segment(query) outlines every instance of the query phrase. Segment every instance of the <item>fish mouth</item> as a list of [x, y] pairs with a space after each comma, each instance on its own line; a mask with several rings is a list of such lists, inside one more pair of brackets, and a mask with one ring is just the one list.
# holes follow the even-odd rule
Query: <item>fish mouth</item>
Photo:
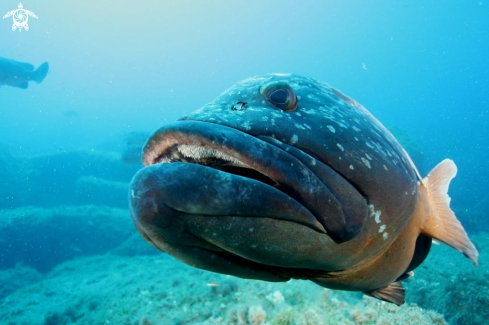
[[[145, 147], [143, 153], [143, 162], [144, 166], [159, 164], [180, 162], [197, 164], [242, 177], [252, 179], [270, 186], [290, 196], [290, 193], [278, 182], [272, 178], [260, 164], [249, 165], [249, 158], [228, 145], [224, 145], [199, 134], [182, 132], [178, 132], [168, 135], [168, 128], [163, 137], [160, 133], [156, 135], [159, 139], [152, 138]], [[224, 141], [226, 136], [222, 134]]]
[[[143, 163], [145, 167], [134, 177], [131, 186], [131, 206], [137, 206], [141, 196], [159, 197], [160, 203], [187, 214], [259, 217], [279, 219], [295, 222], [329, 235], [332, 239], [340, 242], [349, 240], [360, 231], [348, 224], [342, 204], [332, 191], [341, 192], [335, 188], [335, 183], [345, 181], [333, 171], [329, 169], [325, 180], [318, 177], [316, 168], [327, 168], [309, 155], [296, 148], [269, 137], [258, 137], [224, 125], [207, 122], [185, 120], [172, 123], [159, 129], [150, 137], [143, 150]], [[137, 225], [141, 213], [135, 208], [132, 212]], [[333, 185], [328, 187], [328, 181]]]
[[[192, 214], [217, 215], [236, 215], [273, 218], [296, 222], [322, 233], [328, 232], [314, 216], [297, 198], [294, 181], [289, 175], [295, 174], [293, 167], [300, 163], [297, 159], [291, 156], [281, 149], [258, 138], [233, 128], [214, 123], [195, 121], [177, 121], [159, 129], [148, 140], [143, 150], [143, 170], [150, 168], [154, 170], [152, 174], [161, 179], [163, 173], [165, 178], [160, 184], [171, 178], [180, 180], [180, 184], [193, 183], [193, 191], [205, 192], [210, 188], [218, 189], [217, 193], [203, 193], [198, 199], [189, 196], [189, 190], [170, 188], [158, 192], [166, 197], [166, 203], [174, 209]], [[233, 198], [242, 196], [240, 192], [248, 190], [257, 195], [254, 203], [241, 197], [240, 203]], [[210, 201], [212, 196], [217, 196], [222, 209], [210, 207], [208, 203], [204, 204], [200, 198], [204, 197]], [[168, 197], [169, 191], [187, 198], [183, 200]], [[232, 193], [229, 187], [233, 187], [238, 191]], [[159, 186], [153, 182], [151, 186]], [[136, 188], [142, 186], [130, 186]]]
[[272, 165], [272, 160], [264, 158], [268, 153], [277, 158], [279, 151], [276, 147], [268, 148], [270, 144], [233, 128], [207, 122], [186, 121], [188, 122], [178, 122], [160, 129], [148, 140], [143, 151], [143, 166], [158, 164], [172, 163], [176, 162], [197, 164], [242, 177], [255, 180], [272, 187], [289, 196], [294, 196], [280, 183], [276, 167]]

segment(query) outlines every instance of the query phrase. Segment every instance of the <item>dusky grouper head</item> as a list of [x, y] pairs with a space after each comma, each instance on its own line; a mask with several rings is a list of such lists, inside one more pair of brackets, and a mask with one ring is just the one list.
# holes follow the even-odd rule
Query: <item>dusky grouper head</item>
[[[400, 304], [404, 302], [403, 290], [398, 281], [406, 276], [424, 260], [429, 251], [432, 237], [439, 239], [461, 251], [477, 263], [477, 252], [448, 206], [447, 185], [457, 170], [452, 161], [446, 160], [433, 170], [433, 178], [421, 179], [407, 154], [391, 133], [360, 104], [323, 82], [297, 75], [270, 74], [247, 79], [236, 84], [210, 103], [175, 122], [158, 129], [146, 143], [143, 153], [144, 168], [135, 175], [130, 187], [130, 203], [132, 216], [139, 231], [154, 246], [195, 267], [246, 278], [285, 282], [291, 278], [308, 279], [328, 288], [363, 291], [380, 299]], [[430, 192], [429, 183], [445, 184]], [[448, 227], [438, 226], [446, 218]]]

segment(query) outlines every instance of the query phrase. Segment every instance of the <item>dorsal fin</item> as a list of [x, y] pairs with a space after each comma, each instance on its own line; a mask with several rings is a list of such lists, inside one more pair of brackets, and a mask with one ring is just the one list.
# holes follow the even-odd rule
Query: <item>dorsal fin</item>
[[389, 285], [372, 291], [364, 292], [365, 294], [384, 301], [388, 302], [393, 303], [399, 306], [405, 303], [405, 290], [401, 282], [395, 281]]
[[472, 260], [474, 265], [478, 266], [478, 251], [470, 240], [462, 225], [449, 206], [450, 198], [447, 193], [450, 181], [455, 177], [457, 170], [456, 166], [453, 161], [449, 159], [445, 159], [432, 170], [422, 181], [422, 185], [426, 190], [428, 203], [430, 211], [423, 226], [422, 233], [426, 235], [439, 240], [461, 252], [467, 257]]

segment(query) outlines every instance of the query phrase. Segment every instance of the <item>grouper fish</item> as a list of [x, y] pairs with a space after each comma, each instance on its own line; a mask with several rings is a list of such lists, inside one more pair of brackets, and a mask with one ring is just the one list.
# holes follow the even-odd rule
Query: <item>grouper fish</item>
[[400, 305], [405, 302], [405, 291], [401, 282], [412, 274], [427, 256], [434, 238], [451, 246], [478, 265], [478, 252], [449, 206], [448, 186], [457, 171], [453, 161], [446, 158], [422, 179], [407, 153], [389, 131], [360, 104], [326, 83], [298, 75], [282, 74], [268, 74], [247, 79], [236, 84], [207, 105], [156, 131], [148, 140], [143, 150], [143, 167], [133, 178], [129, 191], [131, 215], [140, 234], [155, 247], [194, 267], [244, 278], [276, 282], [294, 279], [305, 279], [327, 288], [362, 292], [379, 299]]
[[0, 86], [5, 85], [24, 89], [28, 88], [28, 81], [34, 81], [37, 83], [41, 83], [45, 78], [49, 70], [49, 66], [47, 62], [42, 63], [36, 70], [32, 64], [20, 62], [6, 58], [0, 57]]

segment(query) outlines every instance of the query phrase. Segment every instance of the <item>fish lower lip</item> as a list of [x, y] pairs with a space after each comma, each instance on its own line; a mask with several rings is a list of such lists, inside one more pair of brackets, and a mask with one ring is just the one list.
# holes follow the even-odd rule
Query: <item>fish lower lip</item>
[[[298, 223], [319, 232], [325, 232], [323, 228], [313, 215], [298, 202], [289, 196], [273, 188], [262, 183], [201, 165], [188, 163], [174, 162], [175, 163], [154, 164], [140, 170], [134, 177], [131, 183], [130, 200], [131, 213], [137, 226], [141, 229], [154, 227], [163, 228], [170, 227], [169, 223], [175, 222], [174, 218], [183, 217], [187, 215], [208, 216], [236, 216], [252, 218], [269, 218]], [[201, 186], [196, 186], [196, 178]]]

